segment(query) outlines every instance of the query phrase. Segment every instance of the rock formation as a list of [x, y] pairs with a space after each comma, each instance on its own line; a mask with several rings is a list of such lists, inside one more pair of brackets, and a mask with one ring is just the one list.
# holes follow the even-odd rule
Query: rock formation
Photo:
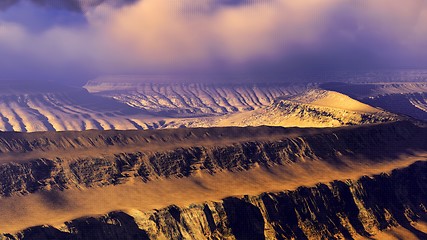
[[311, 187], [300, 187], [296, 190], [273, 193], [266, 193], [256, 196], [242, 196], [226, 198], [218, 202], [207, 202], [186, 207], [170, 206], [166, 208], [147, 212], [134, 210], [127, 212], [112, 212], [100, 217], [81, 218], [67, 222], [57, 228], [50, 226], [39, 226], [26, 229], [13, 235], [5, 234], [3, 239], [326, 239], [337, 239], [370, 238], [380, 232], [401, 226], [420, 239], [426, 238], [427, 234], [410, 225], [415, 221], [426, 220], [427, 189], [426, 162], [418, 162], [406, 168], [395, 170], [389, 174], [383, 174], [370, 177], [363, 177], [358, 180], [336, 181]]
[[392, 122], [362, 126], [316, 129], [283, 128], [279, 127], [215, 128], [115, 131], [53, 132], [24, 133], [8, 132], [0, 133], [0, 211], [4, 217], [0, 226], [3, 239], [278, 239], [367, 238], [396, 233], [423, 238], [425, 234], [421, 226], [425, 220], [427, 135], [426, 128], [417, 126], [409, 122]]

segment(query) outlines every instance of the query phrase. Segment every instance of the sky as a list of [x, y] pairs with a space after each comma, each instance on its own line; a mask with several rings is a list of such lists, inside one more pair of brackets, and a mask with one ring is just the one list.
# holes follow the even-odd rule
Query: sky
[[427, 68], [427, 0], [392, 1], [386, 0], [171, 0], [1, 0], [0, 5], [0, 81], [12, 80], [39, 81], [44, 80], [73, 83], [81, 83], [101, 75], [148, 74], [247, 74], [268, 73], [273, 75], [291, 72], [300, 72], [410, 68]]

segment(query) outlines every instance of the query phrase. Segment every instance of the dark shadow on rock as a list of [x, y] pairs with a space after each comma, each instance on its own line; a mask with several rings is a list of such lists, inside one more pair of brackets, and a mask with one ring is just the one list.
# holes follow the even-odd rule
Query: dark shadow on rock
[[359, 214], [360, 212], [355, 202], [349, 186], [343, 182], [339, 181], [333, 181], [332, 186], [339, 195], [338, 204], [341, 208], [344, 213], [348, 218], [350, 223], [358, 234], [364, 237], [370, 238], [370, 234], [366, 231], [362, 223], [359, 218]]
[[390, 176], [385, 174], [379, 175], [374, 178], [365, 177], [359, 180], [364, 189], [365, 193], [364, 200], [366, 208], [371, 209], [379, 223], [380, 229], [386, 229], [390, 224], [385, 217], [386, 211], [390, 213], [398, 224], [410, 231], [420, 239], [427, 239], [427, 234], [418, 230], [413, 227], [405, 214], [407, 207], [415, 214], [409, 216], [412, 221], [417, 221], [419, 217], [426, 218], [426, 213], [422, 206], [427, 204], [427, 162], [416, 162], [407, 168], [400, 170], [394, 170]]
[[265, 239], [264, 232], [264, 222], [263, 217], [259, 209], [255, 206], [247, 202], [243, 199], [240, 199], [231, 197], [223, 200], [224, 208], [228, 217], [229, 222], [231, 230], [237, 240], [244, 239], [256, 240], [259, 239]]
[[304, 232], [300, 228], [298, 224], [298, 218], [295, 211], [295, 205], [290, 197], [282, 193], [277, 194], [262, 194], [261, 198], [266, 208], [269, 220], [277, 234], [276, 236], [280, 239], [292, 239], [292, 238], [304, 240], [308, 239]]
[[30, 228], [29, 228], [18, 234], [18, 239], [23, 240], [69, 240], [74, 239], [70, 233], [66, 233], [59, 230], [53, 227], [49, 226], [38, 226]]
[[71, 234], [73, 235], [73, 239], [90, 240], [100, 239], [109, 240], [114, 240], [118, 239], [127, 240], [142, 240], [149, 239], [148, 234], [143, 230], [139, 229], [138, 225], [135, 222], [134, 218], [127, 214], [122, 212], [112, 212], [106, 216], [99, 218], [83, 218], [71, 221], [66, 223], [67, 227], [71, 230]]

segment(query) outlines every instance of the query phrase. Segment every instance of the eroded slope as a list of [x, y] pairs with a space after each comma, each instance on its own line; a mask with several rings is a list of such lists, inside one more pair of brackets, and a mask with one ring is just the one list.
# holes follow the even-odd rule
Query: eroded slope
[[214, 84], [196, 83], [158, 83], [151, 81], [127, 81], [127, 78], [107, 79], [102, 78], [89, 81], [85, 86], [88, 91], [103, 96], [113, 98], [123, 103], [142, 109], [158, 112], [165, 112], [173, 116], [215, 115], [229, 113], [254, 110], [271, 104], [272, 101], [278, 97], [298, 94], [313, 87], [313, 84], [296, 84], [292, 83], [268, 84], [240, 83], [242, 84], [224, 83]]
[[163, 209], [144, 212], [133, 210], [115, 212], [99, 217], [82, 218], [70, 221], [55, 228], [51, 226], [41, 226], [25, 229], [14, 236], [7, 234], [4, 239], [324, 239], [383, 238], [422, 239], [427, 237], [422, 221], [427, 221], [427, 213], [425, 207], [427, 203], [427, 162], [418, 162], [406, 168], [395, 170], [389, 174], [383, 174], [370, 177], [363, 177], [358, 180], [336, 181], [324, 184], [320, 183], [313, 187], [300, 187], [296, 190], [273, 193], [266, 193], [256, 196], [243, 196], [231, 197], [215, 202], [207, 202], [186, 207], [180, 207], [173, 205]]
[[381, 125], [376, 125], [351, 129], [292, 129], [268, 127], [241, 129], [237, 128], [197, 129], [185, 129], [154, 131], [111, 131], [107, 132], [93, 131], [83, 132], [35, 133], [31, 134], [19, 133], [0, 133], [0, 194], [4, 196], [29, 193], [45, 189], [65, 189], [73, 187], [89, 187], [123, 183], [133, 178], [145, 181], [174, 177], [187, 177], [201, 172], [214, 173], [226, 170], [232, 171], [248, 169], [261, 165], [265, 167], [277, 165], [285, 165], [289, 163], [320, 160], [338, 166], [345, 164], [345, 158], [365, 158], [367, 162], [390, 158], [397, 158], [401, 154], [413, 154], [427, 150], [427, 138], [426, 129], [415, 126], [407, 122], [398, 122]]
[[52, 84], [52, 86], [31, 86], [23, 87], [19, 86], [11, 88], [7, 86], [1, 89], [0, 94], [0, 131], [7, 131], [31, 132], [40, 131], [54, 131], [77, 130], [98, 129], [102, 130], [107, 129], [142, 129], [143, 127], [131, 119], [146, 119], [148, 120], [154, 117], [145, 111], [139, 109], [135, 109], [127, 105], [108, 98], [93, 95], [83, 89], [68, 87]]
[[266, 191], [280, 191], [294, 189], [302, 185], [311, 186], [319, 182], [329, 182], [335, 180], [356, 179], [366, 174], [371, 175], [409, 165], [418, 160], [426, 160], [427, 153], [427, 130], [404, 121], [378, 125], [323, 129], [291, 129], [272, 127], [243, 128], [183, 129], [140, 131], [101, 131], [33, 133], [1, 133], [0, 149], [1, 153], [0, 178], [0, 212], [3, 217], [1, 230], [12, 233], [32, 226], [46, 224], [59, 227], [63, 222], [89, 215], [97, 215], [116, 210], [136, 210], [144, 212], [165, 207], [172, 204], [181, 206], [245, 194], [258, 195]]
[[125, 78], [97, 79], [89, 82], [85, 87], [90, 91], [105, 97], [109, 97], [131, 106], [156, 112], [164, 112], [175, 118], [165, 118], [164, 126], [171, 127], [204, 127], [227, 126], [256, 126], [265, 125], [274, 126], [327, 127], [362, 124], [397, 120], [398, 116], [372, 107], [337, 92], [321, 90], [316, 88], [316, 84], [279, 83], [275, 84], [270, 83], [222, 84], [185, 83], [178, 84], [174, 83], [154, 83], [139, 81], [131, 81]]
[[[52, 85], [48, 86], [7, 87], [0, 91], [0, 130], [7, 131], [33, 132], [38, 131], [60, 131], [97, 129], [102, 130], [117, 129], [121, 130], [136, 129], [149, 129], [191, 127], [240, 126], [255, 126], [264, 125], [279, 126], [324, 127], [361, 124], [395, 120], [399, 117], [361, 103], [342, 94], [316, 89], [316, 84], [272, 83], [233, 83], [212, 84], [198, 83], [168, 83], [128, 82], [123, 79], [111, 82], [102, 80], [91, 81], [85, 86], [91, 93], [83, 89]], [[411, 100], [417, 110], [423, 113], [426, 105], [423, 97]], [[401, 105], [396, 104], [396, 109]], [[397, 101], [389, 101], [393, 104]]]

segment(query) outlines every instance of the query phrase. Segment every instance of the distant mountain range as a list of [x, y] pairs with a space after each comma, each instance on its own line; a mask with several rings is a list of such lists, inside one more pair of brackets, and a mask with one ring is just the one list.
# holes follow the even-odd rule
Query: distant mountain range
[[[86, 83], [85, 89], [76, 87], [68, 87], [53, 83], [41, 84], [4, 84], [0, 91], [0, 130], [30, 132], [98, 129], [102, 130], [115, 129], [147, 129], [189, 127], [238, 126], [256, 126], [263, 125], [280, 126], [325, 127], [383, 122], [414, 117], [422, 120], [425, 109], [422, 101], [413, 101], [409, 99], [406, 103], [418, 111], [408, 112], [399, 112], [397, 104], [393, 106], [393, 101], [387, 101], [392, 107], [388, 108], [374, 102], [375, 99], [356, 96], [361, 102], [351, 98], [351, 89], [346, 92], [339, 88], [340, 85], [322, 85], [309, 83], [293, 84], [288, 83], [276, 84], [269, 83], [233, 84], [173, 83], [149, 83], [118, 81], [114, 82], [108, 81], [98, 81]], [[392, 91], [412, 92], [410, 85], [415, 89], [423, 89], [407, 83], [398, 86]], [[408, 116], [399, 116], [393, 113], [403, 113]], [[409, 96], [423, 96], [421, 92]], [[321, 90], [326, 89], [335, 89], [336, 91]]]

